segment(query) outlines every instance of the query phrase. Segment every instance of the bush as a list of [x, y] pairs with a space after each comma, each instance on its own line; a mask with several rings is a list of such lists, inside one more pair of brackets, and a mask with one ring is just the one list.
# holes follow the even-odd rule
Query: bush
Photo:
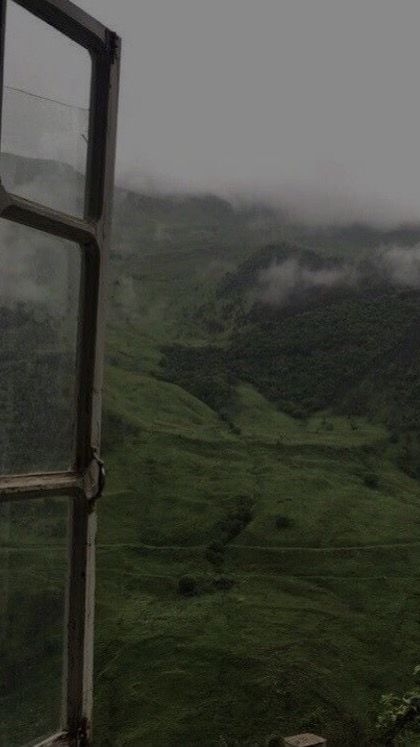
[[370, 489], [377, 489], [379, 485], [379, 477], [374, 473], [370, 473], [364, 476], [364, 485]]
[[283, 739], [279, 736], [275, 736], [275, 735], [269, 737], [266, 742], [266, 747], [280, 747], [284, 744]]
[[241, 496], [238, 502], [239, 504], [237, 509], [230, 512], [225, 518], [218, 522], [216, 529], [217, 529], [221, 536], [221, 542], [225, 544], [239, 535], [247, 526], [251, 522], [253, 517], [252, 502], [248, 496]]
[[235, 538], [242, 532], [246, 525], [239, 518], [233, 517], [228, 517], [222, 524], [222, 528], [224, 532], [227, 542]]
[[227, 577], [221, 576], [221, 577], [214, 579], [214, 587], [218, 590], [228, 591], [228, 590], [232, 589], [235, 584], [234, 580]]
[[304, 406], [292, 403], [288, 407], [287, 412], [292, 418], [300, 420], [305, 420], [309, 417], [311, 413]]
[[419, 688], [420, 668], [418, 665], [413, 672], [414, 687], [411, 691], [401, 694], [389, 693], [381, 697], [381, 712], [378, 717], [376, 726], [381, 740], [380, 744], [390, 745], [401, 744], [413, 744], [418, 742], [414, 735], [420, 734], [420, 690]]
[[206, 559], [217, 569], [222, 568], [224, 561], [224, 552], [225, 548], [222, 542], [218, 541], [212, 541], [206, 549]]
[[253, 517], [252, 509], [243, 505], [238, 510], [235, 515], [235, 518], [239, 520], [246, 527], [251, 521]]
[[194, 596], [198, 594], [198, 586], [197, 582], [195, 578], [191, 576], [184, 576], [179, 579], [178, 586], [178, 591], [181, 596], [188, 597]]
[[291, 518], [287, 516], [282, 515], [278, 515], [275, 520], [275, 524], [277, 529], [282, 529], [289, 528], [292, 526], [293, 522]]
[[222, 555], [223, 556], [225, 548], [223, 543], [219, 541], [215, 540], [209, 544], [209, 545], [206, 552], [210, 554]]

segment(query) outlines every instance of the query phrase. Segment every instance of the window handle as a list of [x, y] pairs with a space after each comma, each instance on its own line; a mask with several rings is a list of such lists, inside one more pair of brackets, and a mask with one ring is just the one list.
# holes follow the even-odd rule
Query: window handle
[[83, 482], [83, 489], [85, 497], [90, 501], [94, 501], [102, 496], [105, 487], [106, 473], [104, 463], [99, 457], [94, 456], [89, 465], [84, 475]]

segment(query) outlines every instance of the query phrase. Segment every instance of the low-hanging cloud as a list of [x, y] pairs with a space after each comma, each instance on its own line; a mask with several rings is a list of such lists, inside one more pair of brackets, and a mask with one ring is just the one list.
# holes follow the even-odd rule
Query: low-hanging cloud
[[311, 290], [334, 289], [360, 287], [374, 275], [378, 281], [400, 288], [420, 288], [420, 243], [412, 247], [401, 246], [379, 247], [371, 253], [369, 266], [361, 266], [344, 263], [315, 269], [310, 267], [300, 258], [289, 258], [281, 262], [275, 262], [259, 273], [256, 297], [263, 303], [279, 306], [286, 305], [290, 300]]
[[383, 269], [389, 280], [396, 285], [410, 288], [420, 288], [420, 244], [413, 247], [405, 247], [395, 246], [385, 249], [381, 252], [380, 259]]
[[37, 230], [5, 221], [0, 224], [0, 307], [12, 308], [21, 303], [41, 306], [53, 316], [76, 317], [78, 308], [77, 300], [80, 280], [80, 252], [68, 242], [45, 234]]
[[297, 259], [290, 258], [280, 263], [276, 263], [261, 272], [259, 278], [259, 297], [262, 302], [275, 305], [282, 305], [288, 302], [293, 296], [311, 289], [323, 289], [337, 287], [352, 286], [357, 283], [358, 275], [357, 269], [346, 265], [328, 268], [314, 269], [305, 266]]

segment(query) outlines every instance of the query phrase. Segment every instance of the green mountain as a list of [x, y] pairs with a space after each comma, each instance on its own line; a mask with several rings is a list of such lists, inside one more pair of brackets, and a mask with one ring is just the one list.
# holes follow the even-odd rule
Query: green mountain
[[[227, 211], [218, 217], [219, 243], [215, 246], [191, 238], [192, 214], [185, 220], [190, 234], [174, 239], [169, 218], [161, 248], [152, 243], [115, 259], [122, 276], [133, 278], [130, 294], [118, 296], [125, 322], [116, 322], [110, 337], [105, 433], [111, 490], [102, 505], [99, 553], [99, 618], [108, 621], [98, 635], [97, 744], [264, 745], [269, 735], [310, 730], [324, 734], [332, 745], [376, 744], [374, 724], [381, 692], [404, 686], [416, 661], [420, 630], [416, 586], [420, 513], [418, 474], [418, 290], [390, 280], [379, 261], [384, 246], [414, 246], [419, 240], [418, 228], [383, 233], [360, 227], [324, 231], [281, 225], [270, 229], [270, 241], [259, 244], [255, 224], [239, 213], [237, 241], [222, 240]], [[345, 260], [359, 279], [352, 284], [296, 286], [283, 304], [266, 303], [258, 290], [262, 272], [292, 260], [311, 273], [337, 272]], [[178, 205], [180, 213], [191, 208], [187, 201]]]
[[[420, 629], [419, 565], [420, 561], [420, 433], [419, 302], [413, 249], [420, 240], [420, 228], [413, 226], [387, 231], [361, 226], [322, 229], [288, 224], [281, 215], [261, 205], [236, 207], [214, 196], [149, 195], [118, 190], [111, 269], [104, 425], [104, 456], [109, 477], [107, 491], [99, 506], [96, 642], [95, 744], [99, 747], [265, 745], [270, 736], [312, 731], [327, 737], [330, 747], [381, 744], [374, 727], [381, 693], [405, 688], [419, 657]], [[61, 552], [62, 533], [54, 504], [37, 527], [37, 545], [31, 529], [34, 519], [22, 510], [9, 517], [9, 547], [15, 541], [43, 547], [29, 567], [23, 558], [10, 593], [9, 616], [13, 617], [13, 646], [40, 685], [24, 695], [28, 706], [18, 742], [29, 737], [35, 711], [46, 702], [60, 653], [60, 564], [53, 561]], [[16, 718], [22, 693], [9, 655], [7, 692], [0, 692], [2, 713]], [[406, 282], [395, 269], [395, 247], [400, 246], [412, 269]], [[49, 626], [40, 634], [36, 599], [49, 598]], [[16, 623], [18, 605], [30, 594], [23, 621]]]

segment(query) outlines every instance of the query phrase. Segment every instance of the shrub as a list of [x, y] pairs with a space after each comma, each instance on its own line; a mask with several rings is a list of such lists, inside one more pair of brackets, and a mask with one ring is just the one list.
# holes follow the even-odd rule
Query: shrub
[[364, 481], [365, 486], [371, 489], [377, 489], [379, 485], [379, 477], [374, 473], [370, 473], [366, 475], [365, 474]]
[[239, 504], [237, 509], [231, 512], [217, 524], [217, 529], [220, 533], [222, 543], [227, 543], [238, 536], [247, 526], [251, 521], [253, 517], [252, 504], [251, 499], [247, 496], [241, 496], [239, 500]]
[[239, 518], [233, 516], [228, 518], [222, 523], [222, 527], [225, 534], [226, 540], [228, 542], [238, 536], [246, 526]]
[[235, 584], [234, 580], [227, 577], [221, 576], [221, 577], [214, 579], [214, 587], [219, 590], [227, 591], [231, 589], [232, 589]]
[[389, 745], [402, 744], [411, 744], [417, 741], [414, 736], [419, 734], [420, 730], [420, 691], [419, 687], [420, 671], [420, 667], [416, 666], [413, 673], [414, 687], [411, 691], [407, 692], [402, 695], [391, 693], [382, 696], [381, 701], [381, 712], [377, 719], [377, 729], [381, 738], [381, 744]]
[[195, 578], [191, 576], [184, 576], [179, 579], [178, 586], [178, 591], [181, 596], [189, 597], [194, 596], [198, 593], [198, 586], [197, 582]]
[[252, 509], [243, 505], [238, 510], [235, 515], [235, 518], [239, 520], [246, 527], [251, 521], [253, 517]]
[[208, 545], [207, 551], [210, 555], [211, 554], [223, 555], [224, 553], [225, 548], [222, 542], [215, 540]]
[[287, 516], [282, 515], [278, 515], [275, 520], [275, 524], [277, 529], [282, 529], [289, 528], [292, 526], [293, 522], [291, 518]]
[[280, 736], [276, 736], [274, 735], [269, 737], [266, 741], [266, 747], [280, 747], [284, 744], [283, 740]]
[[309, 417], [310, 413], [306, 408], [300, 405], [296, 404], [290, 404], [288, 410], [288, 414], [292, 416], [295, 419], [301, 420], [305, 420]]
[[206, 559], [217, 569], [222, 568], [224, 561], [224, 546], [222, 542], [218, 541], [212, 541], [206, 549]]

